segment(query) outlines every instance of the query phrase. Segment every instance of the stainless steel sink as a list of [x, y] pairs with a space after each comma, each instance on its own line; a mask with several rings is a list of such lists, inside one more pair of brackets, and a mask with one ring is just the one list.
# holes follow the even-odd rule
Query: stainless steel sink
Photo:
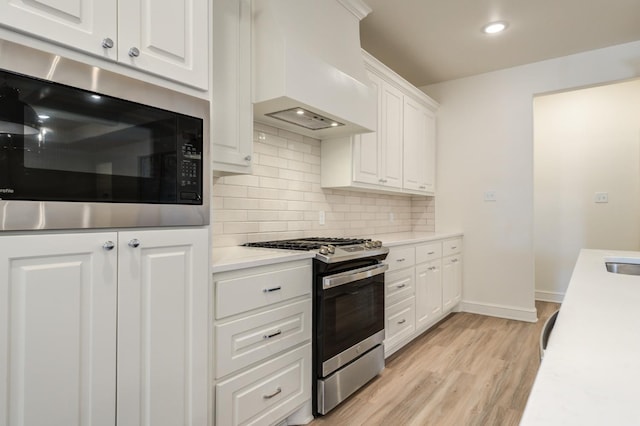
[[640, 275], [640, 264], [634, 263], [610, 262], [605, 262], [606, 268], [608, 272], [621, 274], [632, 275]]

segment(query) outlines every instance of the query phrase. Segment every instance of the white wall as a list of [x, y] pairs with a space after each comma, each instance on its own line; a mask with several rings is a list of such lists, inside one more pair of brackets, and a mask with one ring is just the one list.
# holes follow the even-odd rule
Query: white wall
[[[566, 289], [581, 248], [640, 250], [640, 79], [615, 84], [537, 97], [534, 101], [534, 231], [536, 298], [561, 302]], [[594, 203], [595, 192], [608, 192], [609, 203]]]
[[[533, 192], [533, 95], [640, 76], [640, 42], [626, 44], [427, 86], [422, 89], [442, 104], [438, 112], [438, 160], [436, 206], [437, 230], [459, 228], [465, 232], [463, 310], [533, 321], [536, 317], [534, 302]], [[497, 202], [483, 202], [483, 192], [494, 189], [497, 193]]]

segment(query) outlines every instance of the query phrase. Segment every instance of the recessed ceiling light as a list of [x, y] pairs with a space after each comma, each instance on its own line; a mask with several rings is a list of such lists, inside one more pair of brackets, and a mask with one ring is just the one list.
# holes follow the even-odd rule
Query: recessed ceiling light
[[487, 34], [493, 34], [498, 33], [504, 31], [507, 27], [507, 23], [503, 21], [498, 21], [500, 22], [493, 22], [488, 24], [483, 27], [483, 32]]

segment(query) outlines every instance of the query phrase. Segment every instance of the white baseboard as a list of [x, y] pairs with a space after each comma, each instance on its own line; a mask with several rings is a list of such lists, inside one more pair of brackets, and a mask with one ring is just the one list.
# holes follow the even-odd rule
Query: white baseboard
[[564, 299], [565, 293], [536, 290], [535, 293], [535, 299], [541, 301], [549, 302], [562, 303], [563, 299]]
[[460, 311], [465, 312], [484, 315], [535, 323], [538, 319], [536, 309], [529, 310], [518, 307], [506, 306], [498, 305], [467, 301], [462, 301], [459, 307]]

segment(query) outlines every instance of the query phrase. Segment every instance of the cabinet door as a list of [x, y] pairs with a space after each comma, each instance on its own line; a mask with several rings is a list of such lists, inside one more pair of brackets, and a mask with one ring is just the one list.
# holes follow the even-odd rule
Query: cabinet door
[[[208, 52], [209, 48], [208, 19], [209, 9], [207, 0], [118, 0], [118, 60], [123, 63], [193, 87], [204, 89], [208, 89]], [[138, 55], [134, 54], [132, 49], [137, 49]]]
[[434, 184], [435, 170], [435, 116], [423, 105], [410, 98], [404, 97], [404, 152], [404, 165], [403, 188], [428, 193], [433, 193], [435, 188]]
[[455, 305], [459, 303], [461, 299], [462, 283], [462, 259], [460, 255], [453, 255], [442, 259], [442, 276], [443, 298], [443, 311], [446, 312], [450, 311]]
[[436, 187], [435, 177], [436, 175], [436, 116], [433, 111], [426, 109], [425, 112], [426, 127], [425, 160], [421, 175], [421, 186], [424, 185], [427, 193], [435, 193]]
[[425, 327], [442, 314], [442, 269], [440, 260], [436, 260], [416, 267], [416, 282], [415, 286], [416, 300], [416, 328]]
[[86, 234], [0, 236], [0, 360], [0, 426], [54, 425], [77, 426], [115, 425], [115, 399], [117, 263], [117, 249], [102, 249], [106, 241], [116, 242], [116, 233], [90, 233]]
[[205, 425], [207, 418], [208, 289], [208, 231], [204, 229], [186, 229], [182, 230], [144, 230], [119, 233], [118, 309], [117, 424], [152, 426]]
[[215, 95], [212, 100], [212, 148], [213, 170], [223, 172], [251, 174], [253, 142], [253, 108], [251, 94], [251, 0], [215, 0], [213, 4], [212, 44], [213, 48], [212, 73], [212, 91]]
[[21, 32], [26, 32], [37, 37], [62, 44], [72, 48], [115, 59], [116, 55], [114, 49], [102, 48], [102, 40], [109, 37], [115, 42], [117, 38], [117, 29], [116, 16], [117, 12], [115, 0], [0, 0], [0, 23], [5, 26], [11, 27]]
[[382, 113], [381, 106], [383, 81], [375, 74], [369, 73], [370, 85], [376, 92], [377, 100], [376, 106], [377, 128], [375, 132], [359, 134], [354, 136], [354, 151], [353, 155], [354, 167], [354, 173], [353, 180], [357, 182], [367, 183], [376, 185], [381, 184], [381, 154], [380, 150], [381, 138], [381, 130]]
[[382, 117], [381, 121], [382, 131], [381, 160], [382, 158], [382, 183], [384, 186], [402, 188], [403, 162], [403, 95], [400, 90], [385, 83], [382, 87]]

